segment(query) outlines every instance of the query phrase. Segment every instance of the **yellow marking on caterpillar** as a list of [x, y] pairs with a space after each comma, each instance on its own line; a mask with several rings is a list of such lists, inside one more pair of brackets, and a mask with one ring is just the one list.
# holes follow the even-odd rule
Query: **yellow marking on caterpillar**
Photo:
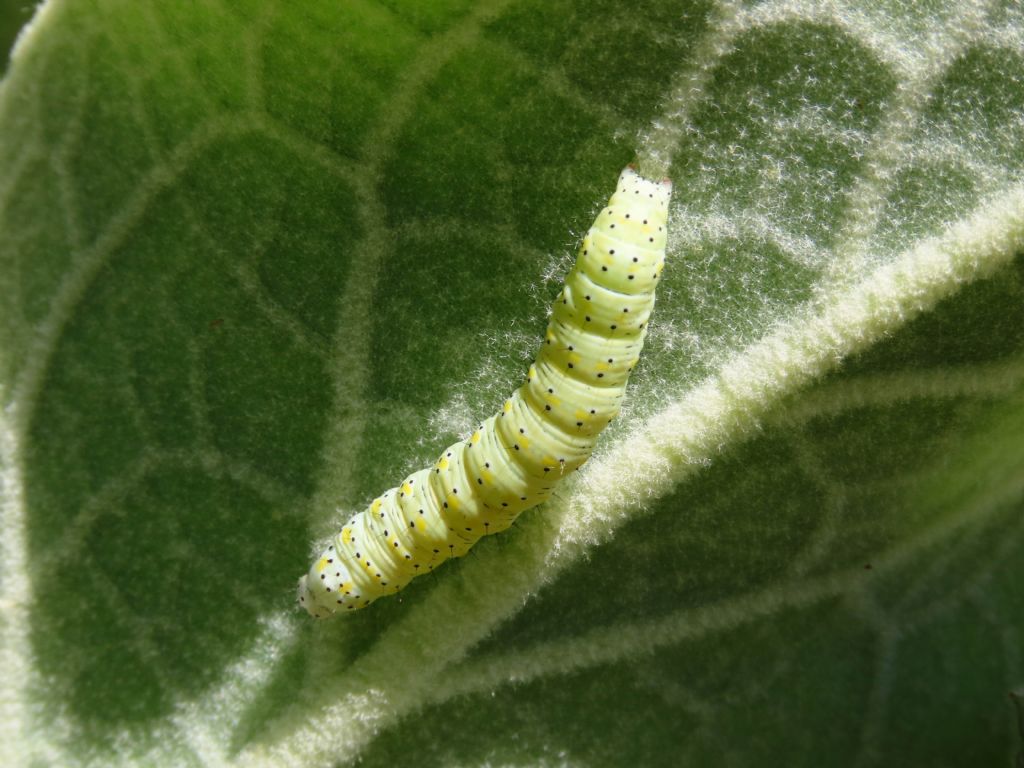
[[328, 558], [322, 557], [318, 562], [316, 567], [318, 572], [322, 572], [326, 568], [328, 564]]

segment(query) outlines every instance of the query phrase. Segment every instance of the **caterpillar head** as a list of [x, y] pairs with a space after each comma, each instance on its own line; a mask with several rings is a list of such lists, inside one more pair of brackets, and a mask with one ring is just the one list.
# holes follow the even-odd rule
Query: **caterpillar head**
[[324, 618], [340, 611], [355, 609], [364, 605], [356, 591], [346, 565], [342, 565], [332, 545], [312, 567], [308, 573], [299, 579], [297, 590], [297, 598], [299, 605], [315, 618]]
[[297, 599], [300, 605], [316, 618], [319, 618], [316, 602], [308, 584], [308, 575], [304, 575], [298, 580]]

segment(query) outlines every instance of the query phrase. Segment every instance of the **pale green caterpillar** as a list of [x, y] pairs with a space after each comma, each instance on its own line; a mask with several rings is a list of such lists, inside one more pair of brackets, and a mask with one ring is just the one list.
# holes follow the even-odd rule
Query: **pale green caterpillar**
[[664, 265], [670, 181], [650, 182], [629, 166], [620, 175], [616, 191], [583, 240], [578, 258], [555, 302], [540, 353], [528, 372], [526, 382], [505, 402], [500, 412], [483, 422], [469, 438], [450, 446], [433, 466], [414, 473], [347, 522], [298, 585], [298, 600], [314, 618], [365, 607], [380, 597], [398, 592], [418, 575], [432, 570], [449, 558], [463, 556], [481, 536], [507, 529], [521, 512], [546, 500], [562, 476], [583, 464], [591, 454], [598, 434], [618, 413], [630, 372], [638, 360], [655, 300], [655, 289]]

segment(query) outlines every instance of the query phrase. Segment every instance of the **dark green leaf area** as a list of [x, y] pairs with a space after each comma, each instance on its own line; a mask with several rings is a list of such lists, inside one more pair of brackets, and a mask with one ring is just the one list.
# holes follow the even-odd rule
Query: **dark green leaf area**
[[1014, 357], [1024, 348], [1024, 254], [1020, 254], [1013, 263], [989, 279], [965, 286], [955, 295], [941, 303], [942, 311], [925, 314], [913, 320], [898, 334], [880, 341], [877, 345], [844, 363], [843, 370], [849, 374], [898, 371], [908, 366], [916, 368], [969, 366], [1000, 363]]
[[79, 564], [68, 567], [64, 575], [54, 568], [54, 577], [40, 582], [50, 587], [41, 590], [32, 628], [33, 647], [41, 666], [60, 684], [48, 687], [41, 709], [51, 718], [61, 712], [74, 718], [79, 748], [112, 747], [114, 729], [120, 728], [141, 733], [155, 721], [169, 713], [171, 692], [165, 685], [165, 671], [154, 665], [154, 655], [140, 644], [136, 628], [125, 616], [123, 603], [118, 604], [117, 593], [97, 570]]
[[[151, 162], [144, 170], [154, 173], [153, 162], [174, 166], [188, 153], [190, 144], [215, 121], [230, 119], [247, 108], [248, 84], [237, 70], [241, 53], [237, 45], [216, 47], [209, 34], [192, 28], [199, 20], [168, 19], [164, 24], [153, 18], [143, 30], [123, 29], [109, 36], [103, 56], [110, 59], [111, 78], [119, 78], [120, 92], [109, 97], [114, 109], [130, 110], [132, 135], [131, 140], [136, 149], [148, 152]], [[129, 13], [118, 16], [113, 25], [133, 25], [141, 22]], [[231, 23], [226, 26], [238, 37], [243, 32]], [[168, 11], [173, 17], [173, 6], [163, 6], [158, 12]], [[98, 95], [98, 100], [108, 101], [106, 93]], [[106, 124], [99, 124], [95, 130], [103, 131]], [[154, 51], [154, 36], [160, 43]], [[209, 11], [208, 5], [199, 16]]]
[[619, 531], [614, 540], [594, 550], [586, 562], [562, 575], [556, 584], [542, 591], [508, 626], [490, 639], [485, 647], [520, 647], [563, 635], [567, 616], [577, 628], [602, 625], [609, 620], [638, 621], [689, 606], [699, 606], [783, 577], [807, 543], [823, 505], [822, 493], [790, 459], [793, 449], [783, 440], [765, 438], [746, 445], [702, 470], [700, 476], [654, 506], [651, 514]]
[[265, 37], [260, 39], [259, 66], [267, 75], [264, 97], [267, 114], [313, 141], [344, 156], [359, 156], [367, 136], [386, 110], [400, 74], [413, 66], [422, 37], [386, 10], [373, 4], [328, 4], [306, 4], [299, 12], [282, 14], [280, 19], [268, 22]]
[[240, 2], [229, 4], [204, 3], [190, 6], [175, 4], [134, 5], [127, 9], [111, 5], [105, 16], [105, 27], [114, 30], [126, 53], [125, 69], [129, 63], [173, 62], [179, 69], [179, 84], [176, 97], [171, 90], [165, 91], [170, 100], [202, 99], [211, 114], [237, 112], [249, 107], [255, 95], [252, 91], [253, 81], [260, 75], [249, 68], [259, 65], [249, 56], [254, 52], [248, 43], [255, 42], [255, 53], [259, 52], [257, 27], [267, 19], [256, 12], [260, 6], [254, 2], [251, 10], [243, 10]]
[[[213, 442], [228, 454], [251, 461], [263, 471], [307, 491], [316, 465], [308, 457], [318, 454], [324, 415], [330, 403], [326, 375], [342, 289], [360, 233], [349, 187], [257, 133], [214, 145], [184, 184], [190, 192], [181, 220], [194, 231], [201, 248], [179, 269], [171, 268], [167, 288], [173, 299], [171, 311], [181, 316], [191, 336], [188, 345], [195, 359], [193, 386], [204, 400]], [[272, 175], [273, 184], [256, 183]]]
[[[88, 98], [84, 89], [89, 77], [89, 54], [80, 34], [77, 38], [63, 38], [54, 40], [45, 46], [30, 46], [25, 49], [25, 58], [19, 57], [16, 67], [24, 66], [28, 69], [36, 69], [40, 73], [38, 90], [19, 96], [18, 112], [24, 123], [18, 127], [23, 131], [32, 126], [38, 131], [42, 147], [64, 146], [67, 152], [78, 148], [85, 117], [81, 111]], [[31, 145], [27, 142], [20, 144], [21, 149]], [[10, 76], [16, 76], [17, 68]]]
[[201, 348], [200, 330], [208, 332], [208, 319], [201, 328], [184, 322], [176, 312], [173, 275], [153, 281], [154, 268], [165, 265], [164, 241], [172, 233], [201, 254], [202, 242], [182, 231], [185, 210], [168, 195], [144, 220], [145, 233], [130, 248], [113, 251], [78, 296], [48, 358], [26, 448], [32, 457], [25, 479], [34, 545], [46, 546], [85, 502], [140, 461], [146, 448], [191, 448], [198, 442], [202, 409], [194, 409], [192, 397], [196, 367], [191, 350]]
[[[755, 622], [717, 637], [712, 651], [699, 641], [684, 641], [655, 655], [623, 647], [624, 662], [572, 671], [570, 656], [531, 657], [518, 672], [528, 675], [534, 662], [556, 671], [565, 663], [566, 672], [549, 672], [541, 681], [481, 692], [407, 718], [396, 728], [395, 739], [380, 739], [363, 755], [367, 766], [385, 765], [397, 758], [401, 744], [432, 745], [418, 754], [426, 766], [445, 765], [447, 744], [459, 744], [459, 754], [479, 763], [520, 764], [538, 756], [595, 766], [619, 766], [636, 760], [645, 766], [716, 765], [740, 743], [744, 758], [767, 765], [821, 766], [822, 742], [827, 738], [836, 755], [829, 765], [850, 765], [858, 740], [857, 728], [843, 726], [867, 706], [870, 689], [866, 676], [873, 664], [871, 634], [851, 624], [848, 608], [834, 601], [803, 611], [785, 610], [775, 620]], [[494, 739], [487, 724], [499, 722], [517, 735], [514, 739]], [[793, 733], [791, 717], [797, 716], [804, 727]], [[832, 655], [836, 643], [846, 651], [839, 658]]]
[[[1005, 696], [1014, 653], [1003, 640], [1021, 630], [1020, 621], [1006, 618], [1007, 607], [1019, 603], [1022, 526], [1019, 494], [993, 513], [986, 505], [987, 482], [950, 528], [940, 518], [924, 541], [909, 536], [881, 556], [823, 579], [783, 578], [729, 600], [689, 601], [684, 591], [675, 606], [665, 594], [661, 616], [639, 621], [610, 600], [607, 623], [585, 631], [586, 608], [573, 613], [574, 603], [542, 594], [540, 605], [516, 618], [512, 629], [487, 642], [467, 665], [450, 671], [471, 681], [481, 672], [481, 688], [470, 696], [407, 718], [393, 732], [401, 744], [406, 737], [437, 746], [425, 754], [438, 762], [452, 745], [490, 759], [513, 760], [517, 750], [554, 749], [592, 763], [614, 765], [654, 743], [671, 755], [645, 757], [652, 765], [709, 764], [741, 743], [744, 756], [769, 764], [816, 766], [827, 753], [829, 765], [854, 766], [865, 759], [879, 763], [929, 764], [942, 748], [965, 756], [950, 764], [967, 764], [978, 732], [985, 735], [987, 755], [1005, 754], [1008, 724]], [[517, 739], [495, 742], [480, 735], [488, 718], [515, 719]], [[525, 621], [570, 624], [577, 629], [569, 639], [556, 630], [538, 642], [528, 642]], [[542, 681], [490, 689], [486, 675], [491, 665], [529, 681], [535, 664]], [[368, 754], [372, 765], [387, 758], [395, 739], [382, 737]], [[649, 604], [653, 596], [623, 578], [617, 588]], [[644, 551], [630, 550], [621, 557], [642, 572]], [[771, 539], [747, 540], [747, 554], [754, 559], [759, 546], [776, 546]], [[679, 564], [713, 571], [712, 557], [687, 563], [681, 550]], [[1016, 475], [1003, 476], [995, 487], [1019, 484], [1020, 455]], [[890, 603], [889, 587], [898, 583], [907, 597]], [[924, 731], [938, 722], [944, 731], [940, 739]], [[857, 542], [854, 531], [838, 534], [838, 542]], [[596, 557], [590, 573], [608, 566], [607, 558]], [[599, 744], [610, 752], [592, 755], [586, 745]], [[807, 556], [793, 558], [794, 575]], [[718, 520], [717, 528], [732, 529], [734, 522]], [[670, 555], [647, 553], [666, 564]], [[803, 726], [793, 732], [794, 715]], [[618, 693], [614, 707], [606, 698]]]
[[[979, 606], [971, 599], [952, 610], [942, 612], [928, 622], [907, 632], [901, 639], [902, 650], [880, 659], [885, 666], [885, 692], [895, 704], [883, 704], [873, 717], [885, 721], [884, 734], [874, 751], [904, 764], [930, 765], [1007, 765], [1007, 738], [1011, 721], [1006, 702], [1012, 681], [1007, 678], [1005, 637], [1020, 632], [1024, 624], [1002, 604], [997, 620], [987, 602]], [[1019, 546], [1015, 556], [1004, 562], [1008, 570], [1001, 578], [1015, 578], [1018, 585], [1024, 573], [1020, 566], [1022, 552]], [[1020, 516], [1024, 509], [1019, 505], [1015, 515]], [[891, 649], [881, 647], [883, 654]], [[939, 707], [929, 702], [942, 702]]]
[[520, 355], [524, 346], [531, 357], [543, 336], [545, 319], [541, 311], [532, 312], [529, 275], [536, 274], [537, 264], [513, 245], [474, 230], [461, 230], [457, 225], [450, 230], [412, 232], [400, 240], [382, 275], [382, 284], [388, 285], [388, 300], [380, 302], [374, 317], [374, 397], [426, 405], [443, 403], [490, 358], [495, 373], [503, 375], [510, 384], [506, 396], [518, 383], [517, 371], [524, 374], [529, 361]]
[[[399, 150], [388, 165], [382, 191], [392, 225], [408, 225], [411, 220], [452, 216], [472, 227], [509, 227], [529, 245], [545, 244], [545, 238], [564, 239], [567, 220], [562, 205], [556, 205], [540, 228], [535, 220], [536, 200], [551, 201], [543, 195], [543, 185], [579, 186], [574, 161], [584, 155], [589, 165], [598, 158], [619, 155], [611, 167], [629, 162], [629, 150], [622, 145], [610, 156], [608, 133], [587, 104], [545, 82], [542, 74], [508, 51], [481, 43], [466, 50], [450, 60], [417, 100], [416, 117], [396, 140]], [[597, 158], [590, 157], [590, 148], [598, 149]], [[582, 179], [591, 180], [589, 170]], [[541, 191], [532, 187], [540, 181]]]
[[[88, 53], [84, 75], [87, 94], [93, 85], [103, 85], [102, 91], [91, 95], [105, 110], [93, 127], [98, 134], [106, 134], [119, 115], [131, 116], [122, 130], [130, 130], [131, 148], [148, 152], [153, 159], [174, 164], [175, 158], [207, 123], [257, 107], [258, 73], [245, 71], [257, 65], [247, 44], [251, 39], [245, 25], [227, 10], [211, 3], [185, 7], [174, 4], [136, 5], [103, 11], [102, 32]], [[84, 3], [76, 10], [84, 16], [76, 22], [88, 27], [97, 14]], [[103, 153], [84, 152], [95, 158], [106, 157]], [[141, 168], [152, 171], [145, 163]]]
[[749, 211], [779, 219], [787, 229], [827, 243], [846, 209], [845, 196], [861, 168], [864, 151], [880, 119], [885, 96], [896, 84], [890, 71], [861, 44], [833, 29], [802, 23], [754, 30], [736, 40], [735, 52], [724, 58], [716, 69], [704, 105], [693, 117], [695, 129], [680, 148], [672, 173], [677, 189], [684, 189], [692, 207]]
[[631, 381], [631, 406], [646, 396], [657, 397], [660, 388], [658, 381], [675, 380], [693, 384], [711, 373], [725, 354], [738, 352], [765, 332], [774, 318], [798, 307], [809, 298], [819, 271], [814, 265], [797, 261], [775, 244], [756, 236], [729, 236], [681, 248], [671, 254], [664, 272], [648, 337], [636, 376]]
[[[246, 744], [257, 743], [268, 738], [267, 724], [275, 721], [284, 711], [302, 701], [304, 696], [303, 684], [310, 672], [310, 663], [309, 645], [318, 641], [320, 632], [324, 632], [324, 626], [307, 623], [297, 643], [279, 658], [279, 663], [270, 675], [265, 690], [267, 694], [243, 705], [237, 713], [236, 725], [233, 729], [232, 749], [241, 750]], [[335, 645], [340, 653], [348, 650], [342, 642]], [[297, 614], [298, 621], [305, 619]], [[328, 627], [326, 635], [332, 631]]]
[[1019, 554], [1024, 528], [1021, 523], [1024, 450], [1017, 439], [1024, 431], [1024, 386], [1018, 384], [1007, 401], [990, 403], [979, 409], [975, 427], [958, 441], [947, 440], [946, 459], [929, 473], [914, 473], [904, 487], [902, 508], [896, 506], [892, 534], [899, 547], [912, 547], [913, 531], [927, 524], [930, 535], [919, 538], [930, 547], [933, 541], [955, 539], [957, 547], [925, 549], [931, 556], [923, 558], [902, 557], [878, 579], [878, 602], [907, 622], [918, 623], [959, 600], [976, 598], [985, 583]]
[[[521, 8], [516, 8], [489, 27], [487, 42], [472, 46], [449, 61], [418, 99], [416, 118], [399, 137], [396, 158], [389, 166], [384, 191], [390, 221], [406, 223], [413, 219], [454, 213], [469, 224], [510, 226], [526, 243], [546, 249], [574, 244], [593, 212], [581, 217], [579, 206], [605, 194], [606, 178], [632, 159], [633, 151], [618, 123], [622, 117], [610, 112], [621, 100], [631, 100], [629, 121], [649, 119], [658, 99], [644, 97], [673, 71], [652, 72], [650, 61], [667, 63], [688, 40], [643, 34], [643, 44], [660, 46], [663, 55], [644, 63], [641, 72], [630, 71], [641, 62], [626, 30], [641, 32], [650, 19], [642, 14], [639, 28], [633, 9], [592, 9], [589, 5], [579, 10], [581, 28], [567, 48], [559, 34], [560, 55], [534, 49], [537, 18], [549, 12], [546, 6], [522, 10], [531, 25], [531, 34], [520, 39], [515, 33]], [[617, 58], [606, 71], [593, 65], [598, 50]], [[603, 71], [601, 82], [587, 83], [581, 75]], [[686, 29], [696, 36], [702, 26], [697, 22]], [[698, 6], [691, 15], [702, 19], [705, 7]]]
[[[360, 511], [373, 499], [387, 489], [396, 487], [406, 475], [429, 465], [435, 461], [444, 449], [460, 437], [459, 428], [452, 424], [431, 424], [419, 409], [406, 400], [408, 393], [402, 388], [402, 382], [397, 382], [401, 390], [398, 394], [399, 400], [392, 401], [375, 398], [371, 412], [359, 412], [359, 420], [365, 420], [365, 433], [373, 437], [364, 441], [359, 450], [359, 465], [354, 467], [350, 480], [337, 500], [338, 507], [353, 513]], [[463, 426], [469, 430], [471, 412], [465, 412], [466, 420]], [[443, 382], [450, 395], [454, 381]], [[371, 380], [370, 388], [382, 385], [381, 381]], [[482, 410], [475, 415], [483, 416], [488, 415]]]
[[879, 219], [879, 230], [875, 237], [883, 248], [898, 251], [921, 236], [939, 234], [948, 223], [957, 219], [962, 211], [984, 204], [978, 197], [986, 191], [987, 176], [1019, 173], [1024, 167], [1024, 126], [1011, 116], [1024, 111], [1024, 57], [1005, 49], [993, 50], [986, 47], [970, 47], [951, 63], [938, 84], [910, 141], [914, 154], [914, 162], [904, 163], [896, 172]]
[[202, 363], [209, 368], [204, 387], [213, 444], [225, 454], [251, 464], [256, 470], [281, 480], [291, 488], [304, 494], [311, 491], [323, 426], [322, 416], [330, 403], [325, 371], [306, 351], [290, 344], [288, 337], [270, 324], [240, 312], [232, 317], [238, 325], [225, 330], [207, 349]]
[[[90, 51], [78, 96], [80, 100], [66, 105], [63, 113], [73, 124], [80, 123], [77, 133], [65, 137], [65, 141], [81, 142], [89, 151], [73, 152], [68, 173], [74, 178], [68, 194], [61, 202], [70, 209], [69, 214], [75, 217], [81, 244], [91, 243], [101, 235], [113, 217], [132, 201], [153, 164], [152, 146], [147, 140], [147, 127], [135, 106], [134, 95], [124, 86], [123, 63], [115, 47], [103, 36]], [[89, 88], [95, 88], [103, 97], [87, 101]], [[88, 120], [84, 113], [87, 102], [89, 111]]]
[[[74, 306], [49, 362], [28, 445], [27, 505], [32, 510], [30, 540], [41, 596], [55, 595], [52, 613], [41, 611], [32, 621], [42, 669], [66, 672], [76, 719], [114, 724], [162, 715], [176, 692], [195, 692], [240, 653], [267, 605], [290, 606], [294, 581], [306, 564], [306, 526], [299, 514], [312, 482], [330, 390], [324, 369], [353, 228], [349, 190], [267, 141], [252, 135], [215, 144], [177, 190], [155, 196], [126, 245], [114, 245]], [[147, 687], [147, 696], [97, 691], [87, 681], [103, 674]], [[83, 628], [60, 618], [64, 593], [82, 612]], [[248, 175], [257, 167], [277, 178], [274, 187], [260, 187]], [[107, 610], [115, 612], [122, 641], [109, 645]], [[101, 707], [95, 698], [101, 694], [120, 699]], [[168, 259], [168, 242], [174, 243], [180, 258]], [[245, 178], [244, 194], [231, 186]]]
[[[317, 355], [324, 356], [329, 338], [335, 333], [341, 295], [350, 269], [363, 270], [357, 248], [364, 233], [350, 180], [318, 166], [307, 151], [284, 146], [256, 129], [218, 140], [197, 161], [181, 183], [190, 206], [184, 223], [199, 230], [214, 258], [205, 257], [239, 293], [245, 293], [246, 302], [278, 324], [291, 327], [298, 343], [319, 347]], [[199, 316], [213, 304], [217, 288], [204, 289], [202, 280], [194, 280], [197, 299], [187, 299]]]
[[696, 41], [706, 32], [707, 18], [713, 4], [700, 0], [671, 4], [649, 1], [624, 4], [610, 0], [529, 0], [515, 4], [488, 28], [488, 36], [516, 51], [540, 72], [554, 73], [552, 85], [563, 79], [578, 93], [581, 100], [601, 105], [627, 120], [643, 119], [656, 106], [680, 67], [691, 55]]
[[978, 178], [970, 169], [961, 167], [957, 161], [937, 154], [929, 161], [903, 169], [896, 173], [884, 204], [885, 208], [875, 239], [877, 246], [882, 252], [896, 254], [901, 252], [908, 244], [922, 237], [938, 235], [949, 222], [956, 219], [959, 212], [971, 209], [978, 204]]
[[910, 476], [925, 469], [946, 446], [943, 439], [951, 435], [961, 435], [978, 417], [984, 405], [957, 398], [931, 400], [912, 400], [882, 407], [852, 407], [835, 416], [825, 415], [812, 419], [807, 425], [804, 434], [813, 446], [815, 457], [835, 480], [846, 483], [868, 484]]
[[[0, 228], [0, 245], [2, 249], [4, 269], [0, 276], [0, 283], [10, 292], [11, 298], [0, 318], [4, 331], [4, 342], [10, 352], [24, 352], [25, 330], [43, 320], [48, 312], [54, 292], [66, 275], [71, 259], [72, 234], [68, 231], [68, 221], [35, 220], [33, 213], [41, 207], [47, 206], [60, 197], [60, 179], [53, 171], [48, 158], [40, 157], [25, 162], [22, 179], [32, 179], [32, 183], [24, 186], [24, 193], [10, 197], [3, 215], [7, 222], [35, 222], [24, 226]], [[10, 354], [10, 362], [17, 365], [24, 360], [23, 356]]]
[[409, 3], [402, 0], [381, 0], [380, 5], [388, 9], [398, 18], [426, 34], [442, 32], [465, 17], [470, 12], [480, 5], [472, 0], [433, 0], [429, 3]]
[[[85, 512], [94, 516], [81, 540], [77, 524], [70, 525], [71, 535], [57, 538], [43, 555], [47, 573], [39, 582], [40, 612], [35, 615], [34, 631], [47, 668], [61, 671], [70, 686], [69, 700], [79, 721], [94, 724], [128, 722], [163, 715], [173, 697], [196, 693], [217, 677], [217, 671], [244, 649], [268, 594], [277, 594], [276, 602], [291, 601], [291, 576], [305, 559], [301, 519], [275, 507], [245, 481], [203, 468], [199, 457], [158, 460], [134, 481], [117, 505], [96, 505]], [[93, 675], [145, 687], [149, 693], [139, 698], [107, 685], [110, 702], [98, 707], [95, 698], [104, 694], [89, 684]]]
[[964, 159], [980, 159], [1019, 171], [1024, 164], [1024, 129], [1018, 117], [1024, 108], [1024, 55], [1006, 47], [994, 48], [981, 46], [968, 48], [946, 72], [928, 106], [923, 124], [936, 123], [943, 128], [943, 137], [954, 141], [956, 146], [968, 146], [971, 150]]

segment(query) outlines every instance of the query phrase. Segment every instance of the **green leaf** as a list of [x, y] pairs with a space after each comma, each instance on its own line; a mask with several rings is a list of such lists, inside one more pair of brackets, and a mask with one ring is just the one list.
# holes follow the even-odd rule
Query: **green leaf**
[[[1009, 694], [1024, 682], [1024, 20], [1018, 2], [506, 2], [167, 3], [51, 0], [39, 8], [0, 87], [0, 459], [0, 667], [0, 761], [5, 764], [420, 765], [1009, 765], [1021, 746]], [[581, 234], [629, 161], [675, 181], [668, 263], [649, 340], [623, 413], [582, 473], [565, 482], [556, 499], [405, 592], [345, 620], [315, 624], [293, 606], [295, 582], [338, 521], [441, 451], [517, 386]]]

